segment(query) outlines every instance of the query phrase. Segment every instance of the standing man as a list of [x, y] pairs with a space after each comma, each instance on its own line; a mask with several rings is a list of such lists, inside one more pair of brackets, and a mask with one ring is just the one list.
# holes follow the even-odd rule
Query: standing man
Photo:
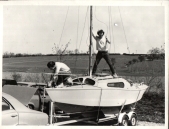
[[58, 62], [51, 61], [47, 63], [47, 67], [51, 70], [52, 70], [53, 74], [52, 74], [49, 82], [48, 85], [50, 88], [51, 86], [54, 87], [60, 85], [63, 83], [64, 84], [66, 83], [71, 84], [69, 83], [73, 84], [72, 83], [70, 75], [71, 73], [70, 69], [66, 64], [59, 62]]
[[116, 74], [114, 69], [111, 63], [108, 52], [108, 48], [107, 43], [111, 44], [109, 43], [111, 42], [107, 39], [108, 38], [104, 36], [104, 31], [102, 30], [100, 30], [97, 32], [98, 36], [95, 36], [92, 32], [92, 35], [96, 41], [96, 48], [98, 51], [97, 55], [96, 56], [96, 61], [95, 61], [93, 69], [92, 74], [96, 74], [95, 73], [97, 69], [97, 66], [102, 58], [104, 58], [109, 66], [112, 73], [112, 75], [114, 78], [117, 77], [117, 74]]

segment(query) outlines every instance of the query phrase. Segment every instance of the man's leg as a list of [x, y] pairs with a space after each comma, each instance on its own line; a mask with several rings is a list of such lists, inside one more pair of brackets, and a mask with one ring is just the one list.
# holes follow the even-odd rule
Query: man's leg
[[92, 74], [96, 74], [95, 73], [97, 69], [97, 66], [99, 63], [102, 57], [102, 53], [100, 52], [98, 52], [96, 56], [96, 60], [93, 67]]
[[105, 53], [103, 57], [106, 61], [109, 66], [112, 73], [113, 76], [115, 73], [115, 71], [109, 57], [109, 54], [107, 53]]
[[56, 81], [57, 86], [61, 84], [63, 82], [63, 78], [62, 75], [58, 75], [57, 83]]

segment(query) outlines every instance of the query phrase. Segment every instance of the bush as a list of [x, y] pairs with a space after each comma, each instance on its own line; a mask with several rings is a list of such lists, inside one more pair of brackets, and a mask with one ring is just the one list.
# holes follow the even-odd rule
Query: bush
[[131, 65], [132, 63], [132, 61], [129, 61], [128, 64]]
[[138, 57], [138, 58], [140, 62], [145, 61], [145, 56], [141, 55]]
[[17, 81], [20, 81], [21, 79], [21, 75], [16, 73], [13, 73], [12, 76], [13, 79]]
[[139, 61], [137, 59], [133, 59], [132, 62], [135, 63]]

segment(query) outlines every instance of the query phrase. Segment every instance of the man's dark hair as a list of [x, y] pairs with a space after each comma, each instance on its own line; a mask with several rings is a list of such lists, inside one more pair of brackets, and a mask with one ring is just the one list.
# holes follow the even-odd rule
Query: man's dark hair
[[102, 30], [98, 30], [97, 33], [99, 36], [99, 33], [103, 33], [104, 36], [104, 31]]
[[53, 68], [55, 66], [55, 62], [54, 61], [50, 61], [49, 63], [48, 61], [47, 67], [49, 68]]

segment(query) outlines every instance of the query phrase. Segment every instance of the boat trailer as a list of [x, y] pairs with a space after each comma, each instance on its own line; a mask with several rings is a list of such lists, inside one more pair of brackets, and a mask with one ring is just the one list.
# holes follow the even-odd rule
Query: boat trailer
[[[95, 125], [99, 125], [101, 123], [108, 121], [114, 120], [117, 122], [111, 125], [118, 126], [136, 126], [137, 122], [137, 115], [135, 111], [134, 112], [136, 104], [135, 102], [134, 108], [131, 108], [131, 111], [127, 113], [126, 112], [122, 112], [123, 109], [126, 101], [123, 103], [121, 108], [118, 114], [103, 114], [106, 116], [103, 118], [96, 119], [96, 117], [80, 118], [74, 118], [72, 119], [69, 114], [65, 114], [61, 111], [56, 114], [54, 113], [53, 106], [54, 102], [51, 101], [49, 105], [49, 126], [57, 126], [66, 125], [74, 123], [81, 122]], [[59, 121], [59, 119], [62, 119], [62, 121]]]

